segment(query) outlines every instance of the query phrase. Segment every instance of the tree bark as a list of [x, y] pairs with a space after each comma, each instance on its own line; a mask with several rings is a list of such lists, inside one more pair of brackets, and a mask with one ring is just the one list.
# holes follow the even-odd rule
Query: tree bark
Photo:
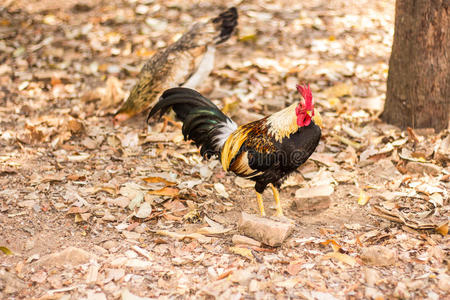
[[449, 53], [450, 49], [449, 26], [449, 0], [396, 0], [395, 33], [389, 65], [386, 100], [381, 119], [388, 123], [401, 127], [424, 128], [433, 128], [441, 130], [449, 126], [450, 104], [450, 73], [449, 64], [450, 60]]

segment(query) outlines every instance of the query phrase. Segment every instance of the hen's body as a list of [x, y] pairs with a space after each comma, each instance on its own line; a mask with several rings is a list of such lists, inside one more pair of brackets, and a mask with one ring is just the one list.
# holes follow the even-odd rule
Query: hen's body
[[[114, 116], [114, 122], [121, 122], [146, 109], [152, 105], [160, 94], [165, 90], [172, 87], [178, 86], [186, 82], [191, 75], [202, 65], [200, 58], [205, 55], [209, 46], [209, 57], [204, 59], [213, 60], [206, 64], [204, 68], [212, 68], [214, 57], [214, 45], [219, 44], [227, 40], [231, 35], [237, 23], [237, 9], [233, 7], [214, 18], [204, 23], [196, 23], [179, 39], [164, 50], [157, 53], [144, 65], [139, 75], [139, 81], [132, 89], [128, 98], [119, 109]], [[198, 82], [189, 84], [190, 87], [194, 87]], [[211, 70], [204, 72], [207, 76]]]
[[278, 190], [285, 178], [307, 160], [314, 151], [318, 144], [321, 136], [321, 128], [312, 121], [306, 126], [297, 126], [296, 103], [272, 115], [239, 127], [229, 118], [225, 115], [209, 100], [193, 90], [184, 88], [173, 88], [164, 92], [159, 101], [151, 111], [148, 118], [150, 118], [157, 113], [164, 114], [169, 108], [173, 109], [177, 116], [183, 123], [182, 131], [185, 138], [193, 140], [197, 146], [201, 146], [200, 153], [206, 157], [217, 156], [220, 160], [225, 171], [232, 171], [237, 175], [255, 181], [255, 188], [259, 207], [262, 215], [265, 215], [261, 194], [270, 183], [271, 185], [277, 205], [277, 215], [283, 215], [279, 201]]

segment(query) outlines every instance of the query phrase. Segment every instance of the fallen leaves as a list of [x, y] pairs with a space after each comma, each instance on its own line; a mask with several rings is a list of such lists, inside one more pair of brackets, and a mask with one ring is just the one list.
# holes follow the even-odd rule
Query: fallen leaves
[[398, 199], [402, 201], [398, 203], [385, 202], [380, 205], [374, 205], [372, 213], [380, 217], [399, 223], [403, 224], [414, 229], [436, 229], [440, 234], [448, 232], [448, 220], [444, 217], [438, 218], [440, 217], [434, 215], [434, 206], [430, 203], [423, 200], [424, 199], [405, 197]]
[[[338, 1], [337, 8], [311, 3], [245, 1], [245, 11], [240, 13], [238, 34], [217, 48], [217, 63], [211, 76], [198, 88], [240, 125], [266, 116], [299, 100], [294, 84], [310, 81], [317, 109], [323, 117], [323, 137], [313, 156], [283, 184], [281, 195], [285, 213], [295, 220], [293, 234], [278, 247], [267, 248], [258, 240], [236, 233], [239, 212], [254, 210], [254, 182], [224, 173], [214, 160], [203, 160], [194, 145], [182, 140], [180, 122], [169, 121], [164, 133], [156, 121], [147, 132], [143, 114], [119, 127], [111, 126], [111, 117], [135, 82], [143, 62], [204, 15], [206, 20], [221, 9], [205, 2], [193, 8], [189, 2], [172, 1], [169, 5], [155, 1], [124, 1], [101, 6], [62, 4], [63, 8], [47, 12], [39, 2], [8, 1], [0, 17], [1, 30], [0, 100], [0, 146], [0, 187], [1, 235], [9, 245], [23, 244], [23, 253], [33, 252], [32, 256], [22, 258], [0, 255], [8, 267], [0, 269], [0, 288], [6, 297], [39, 298], [65, 297], [93, 299], [117, 298], [134, 299], [165, 297], [266, 298], [287, 295], [308, 299], [404, 297], [439, 299], [448, 293], [446, 244], [448, 235], [449, 133], [417, 129], [403, 131], [380, 122], [377, 118], [383, 107], [388, 56], [392, 40], [393, 1], [385, 1], [380, 5], [365, 1], [348, 6]], [[61, 243], [87, 246], [100, 257], [85, 256], [76, 267], [66, 266], [63, 273], [31, 266], [46, 252], [57, 254], [52, 247]], [[49, 263], [65, 265], [85, 255], [79, 250], [51, 257]], [[271, 192], [263, 194], [270, 215], [273, 207]], [[385, 267], [368, 267], [381, 256]], [[301, 213], [290, 209], [292, 202], [302, 203]], [[384, 210], [381, 217], [367, 214], [378, 207]], [[27, 278], [36, 287], [30, 290], [20, 278]], [[315, 202], [307, 198], [322, 195], [325, 200]], [[366, 249], [374, 246], [386, 248], [370, 253]], [[390, 250], [395, 251], [395, 260], [386, 259]], [[50, 247], [35, 247], [44, 240]], [[278, 235], [269, 225], [267, 232]]]
[[76, 119], [70, 116], [50, 116], [41, 117], [35, 120], [28, 120], [25, 125], [26, 131], [19, 132], [17, 135], [17, 139], [21, 142], [26, 144], [49, 143], [54, 147], [60, 146], [73, 137], [71, 136], [80, 134], [84, 132], [84, 126], [81, 120]]

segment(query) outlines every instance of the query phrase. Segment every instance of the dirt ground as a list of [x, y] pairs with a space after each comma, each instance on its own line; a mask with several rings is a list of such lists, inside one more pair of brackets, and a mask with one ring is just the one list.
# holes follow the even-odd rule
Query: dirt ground
[[[385, 95], [388, 61], [393, 35], [394, 1], [258, 1], [162, 1], [158, 0], [48, 1], [7, 1], [0, 5], [0, 243], [0, 295], [2, 299], [328, 299], [448, 299], [450, 293], [448, 224], [449, 220], [449, 133], [423, 129], [403, 131], [379, 121]], [[111, 116], [129, 92], [143, 63], [200, 18], [213, 17], [232, 4], [239, 10], [238, 32], [218, 49], [214, 71], [198, 90], [213, 100], [240, 124], [274, 112], [298, 100], [295, 83], [310, 82], [317, 107], [324, 121], [322, 140], [312, 158], [286, 181], [281, 192], [284, 213], [294, 222], [294, 231], [280, 247], [238, 242], [238, 221], [242, 212], [259, 214], [252, 184], [222, 171], [219, 161], [202, 159], [194, 145], [184, 141], [177, 123], [171, 122], [163, 133], [162, 122], [155, 122], [147, 129], [144, 113], [115, 128]], [[275, 212], [270, 188], [263, 195], [268, 216]], [[315, 198], [313, 190], [327, 195]], [[300, 201], [303, 194], [312, 196]]]

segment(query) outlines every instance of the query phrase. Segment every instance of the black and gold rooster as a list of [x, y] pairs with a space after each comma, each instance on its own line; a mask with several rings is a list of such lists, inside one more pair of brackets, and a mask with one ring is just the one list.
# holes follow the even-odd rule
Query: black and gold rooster
[[161, 117], [168, 109], [173, 108], [176, 115], [183, 123], [182, 132], [186, 140], [189, 139], [194, 141], [196, 145], [201, 147], [200, 152], [202, 156], [209, 158], [214, 155], [220, 158], [224, 171], [233, 171], [236, 175], [250, 179], [256, 182], [255, 187], [260, 214], [264, 216], [265, 212], [261, 195], [267, 186], [271, 186], [276, 204], [276, 216], [283, 216], [278, 190], [285, 178], [307, 160], [317, 147], [321, 136], [321, 117], [314, 109], [314, 104], [310, 87], [297, 85], [298, 90], [302, 96], [301, 101], [267, 117], [238, 127], [233, 121], [222, 112], [209, 100], [194, 90], [186, 88], [173, 88], [164, 92], [159, 101], [150, 112], [147, 120], [159, 112]]

